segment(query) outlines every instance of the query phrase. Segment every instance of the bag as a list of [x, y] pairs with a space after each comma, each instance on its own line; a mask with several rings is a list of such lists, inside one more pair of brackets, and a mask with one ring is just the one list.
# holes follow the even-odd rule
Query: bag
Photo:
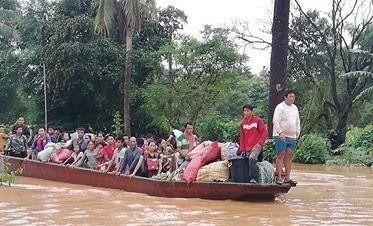
[[154, 171], [159, 169], [159, 160], [156, 158], [147, 158], [146, 163], [148, 171]]
[[229, 161], [229, 181], [234, 182], [242, 183], [246, 183], [249, 182], [249, 175], [248, 158], [244, 158], [240, 159], [233, 159]]
[[198, 170], [197, 179], [195, 180], [200, 181], [219, 181], [223, 182], [228, 181], [229, 175], [228, 162], [226, 161], [217, 161], [219, 162], [214, 162], [208, 165], [204, 166]]
[[183, 179], [189, 183], [195, 181], [197, 176], [198, 171], [204, 164], [202, 161], [202, 156], [200, 155], [191, 160], [187, 166], [182, 176]]
[[259, 168], [258, 172], [258, 183], [267, 184], [273, 183], [275, 178], [274, 169], [273, 165], [267, 161], [263, 161], [261, 162], [257, 162], [257, 167]]
[[245, 158], [239, 155], [237, 155], [237, 152], [239, 148], [239, 145], [236, 143], [232, 142], [228, 142], [227, 148], [226, 149], [226, 153], [225, 155], [227, 160], [240, 159], [242, 159]]
[[201, 162], [202, 160], [203, 164], [204, 165], [205, 165], [218, 159], [219, 157], [220, 159], [220, 151], [217, 142], [212, 142], [210, 145], [206, 146], [203, 150]]

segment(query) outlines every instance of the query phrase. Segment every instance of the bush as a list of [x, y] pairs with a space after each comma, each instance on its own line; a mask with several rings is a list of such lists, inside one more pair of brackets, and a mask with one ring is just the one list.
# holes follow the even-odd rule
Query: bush
[[373, 162], [373, 126], [370, 125], [364, 128], [354, 128], [349, 130], [346, 135], [346, 139], [345, 143], [340, 146], [340, 148], [342, 155], [331, 158], [328, 161], [328, 163], [343, 165], [348, 165], [353, 164], [358, 165], [362, 164], [367, 166], [371, 166]]
[[216, 139], [220, 141], [234, 140], [237, 135], [237, 128], [238, 122], [224, 120], [221, 116], [213, 114], [209, 114], [211, 115], [206, 115], [205, 117], [201, 118], [196, 122], [197, 126], [196, 127], [196, 134], [198, 134], [202, 141], [207, 140]]
[[274, 139], [267, 139], [267, 140], [263, 148], [264, 155], [264, 159], [269, 162], [274, 163], [276, 156], [275, 148], [274, 143]]
[[323, 164], [326, 162], [326, 158], [328, 154], [330, 149], [330, 145], [328, 139], [323, 136], [321, 136], [317, 134], [307, 134], [303, 136], [302, 136], [298, 144], [298, 146], [295, 153], [294, 160], [296, 162], [304, 163], [309, 164]]
[[363, 148], [367, 150], [368, 151], [373, 149], [373, 125], [370, 125], [362, 129], [356, 128], [349, 130], [346, 135], [346, 140], [344, 145], [342, 146], [346, 146], [358, 148]]

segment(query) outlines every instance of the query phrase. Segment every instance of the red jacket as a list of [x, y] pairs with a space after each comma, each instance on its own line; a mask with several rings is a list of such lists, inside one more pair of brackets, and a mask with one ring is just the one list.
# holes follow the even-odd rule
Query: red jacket
[[239, 149], [243, 152], [249, 152], [257, 143], [261, 145], [263, 147], [267, 138], [268, 134], [267, 126], [265, 124], [261, 118], [257, 116], [253, 115], [250, 119], [244, 117], [240, 123], [239, 136], [240, 137], [239, 142]]

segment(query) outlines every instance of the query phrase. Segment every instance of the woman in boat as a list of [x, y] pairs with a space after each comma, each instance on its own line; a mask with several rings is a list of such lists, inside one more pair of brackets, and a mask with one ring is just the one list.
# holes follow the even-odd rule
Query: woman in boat
[[58, 142], [57, 144], [61, 147], [64, 148], [68, 148], [71, 144], [72, 140], [71, 142], [70, 134], [67, 132], [63, 132], [61, 136], [61, 138]]
[[22, 130], [23, 126], [21, 125], [16, 125], [15, 128], [16, 133], [10, 136], [7, 142], [5, 149], [5, 154], [12, 156], [17, 157], [23, 158], [27, 156], [27, 139], [25, 135], [23, 135], [23, 131]]
[[44, 150], [45, 145], [49, 142], [51, 142], [50, 137], [47, 135], [44, 127], [39, 127], [38, 129], [38, 133], [35, 137], [33, 143], [31, 147], [31, 151], [28, 155], [27, 157], [28, 159], [31, 155], [31, 159], [36, 160], [37, 160], [38, 153], [43, 150]]
[[148, 177], [159, 176], [162, 171], [162, 165], [160, 160], [160, 156], [158, 152], [155, 150], [157, 149], [156, 142], [154, 141], [149, 141], [147, 151], [145, 154], [144, 160], [145, 160], [147, 171], [147, 175]]
[[73, 162], [69, 165], [72, 166], [72, 167], [76, 165], [83, 156], [83, 152], [81, 152], [80, 146], [79, 144], [75, 144], [73, 147], [73, 152], [70, 156], [70, 157], [66, 159], [63, 163], [63, 165], [65, 165], [72, 161]]

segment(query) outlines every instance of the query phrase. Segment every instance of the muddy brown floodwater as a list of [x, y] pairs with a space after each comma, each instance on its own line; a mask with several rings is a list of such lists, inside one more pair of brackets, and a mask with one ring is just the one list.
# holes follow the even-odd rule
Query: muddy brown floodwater
[[134, 225], [241, 225], [373, 225], [373, 168], [359, 168], [329, 167], [317, 165], [294, 165], [293, 178], [298, 181], [298, 186], [290, 190], [288, 194], [282, 196], [271, 202], [241, 202], [228, 200], [224, 201], [216, 201], [196, 199], [177, 199], [153, 197], [142, 194], [131, 193], [118, 190], [98, 188], [54, 182], [26, 177], [17, 177], [15, 184], [10, 187], [0, 186], [0, 225]]

